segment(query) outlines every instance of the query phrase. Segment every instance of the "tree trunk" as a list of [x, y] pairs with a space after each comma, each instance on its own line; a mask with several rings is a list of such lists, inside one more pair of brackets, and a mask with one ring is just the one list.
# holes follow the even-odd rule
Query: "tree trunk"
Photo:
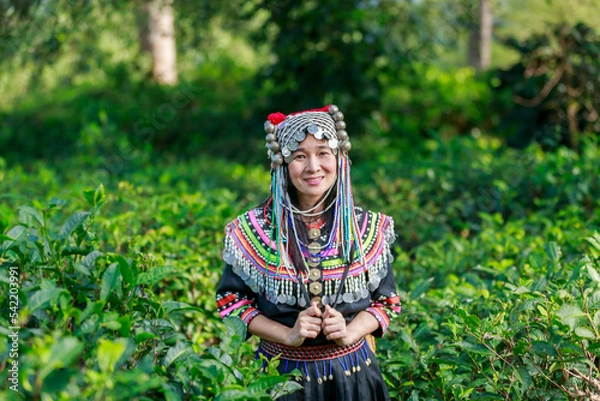
[[174, 24], [174, 17], [172, 5], [173, 0], [149, 0], [142, 5], [142, 19], [139, 24], [140, 44], [141, 50], [150, 52], [152, 59], [152, 75], [154, 80], [162, 84], [173, 85], [177, 83], [176, 50]]
[[480, 0], [478, 9], [477, 10], [477, 19], [472, 28], [469, 34], [468, 49], [468, 57], [469, 65], [474, 67], [479, 71], [483, 70], [489, 67], [491, 62], [491, 50], [492, 28], [492, 17], [489, 4], [489, 0]]

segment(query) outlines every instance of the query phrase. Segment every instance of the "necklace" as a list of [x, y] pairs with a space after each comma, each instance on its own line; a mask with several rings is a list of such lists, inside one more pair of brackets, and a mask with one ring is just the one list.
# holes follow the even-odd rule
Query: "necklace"
[[312, 224], [306, 223], [306, 226], [308, 230], [308, 235], [309, 239], [314, 240], [318, 239], [321, 235], [321, 230], [325, 223], [324, 219], [321, 221], [317, 221], [317, 223], [316, 224]]

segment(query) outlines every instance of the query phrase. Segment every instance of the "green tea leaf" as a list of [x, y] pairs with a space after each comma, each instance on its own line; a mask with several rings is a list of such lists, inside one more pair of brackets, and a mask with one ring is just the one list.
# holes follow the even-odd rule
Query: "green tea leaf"
[[107, 299], [111, 292], [117, 285], [118, 280], [120, 275], [117, 269], [117, 263], [115, 262], [108, 266], [104, 272], [101, 287], [100, 295], [100, 299], [105, 301]]
[[82, 212], [77, 212], [68, 218], [61, 228], [59, 234], [59, 238], [65, 239], [75, 231], [79, 227], [80, 227], [87, 218], [89, 216], [89, 212], [85, 212], [81, 211]]
[[591, 339], [595, 339], [596, 337], [596, 335], [589, 329], [586, 327], [580, 326], [575, 328], [575, 334], [576, 334], [581, 337]]
[[247, 389], [250, 393], [257, 394], [266, 394], [267, 390], [271, 389], [278, 384], [287, 382], [288, 378], [284, 376], [261, 376], [255, 381], [248, 385]]
[[33, 218], [41, 227], [44, 227], [45, 225], [44, 219], [42, 214], [40, 211], [33, 208], [29, 206], [20, 206], [19, 209], [21, 216], [21, 221], [26, 224], [27, 217]]
[[114, 372], [115, 366], [127, 348], [127, 341], [123, 338], [119, 338], [113, 341], [105, 339], [101, 339], [98, 341], [97, 356], [98, 364], [101, 371], [110, 373]]
[[76, 357], [80, 355], [84, 347], [76, 337], [65, 337], [60, 339], [50, 347], [50, 355], [47, 363], [45, 363], [40, 371], [39, 375], [42, 380], [54, 370], [58, 368], [68, 367]]
[[26, 229], [27, 228], [21, 225], [17, 225], [9, 230], [6, 234], [6, 236], [10, 238], [14, 241], [18, 241], [23, 234], [25, 233]]
[[106, 197], [103, 184], [100, 184], [96, 189], [92, 190], [84, 191], [84, 197], [90, 206], [97, 210], [102, 206], [105, 202]]
[[196, 307], [183, 302], [171, 301], [163, 301], [162, 305], [168, 315], [169, 314], [177, 312], [193, 311], [200, 312], [204, 311], [202, 308]]
[[425, 280], [420, 281], [417, 285], [414, 290], [410, 292], [410, 296], [409, 297], [411, 301], [417, 299], [427, 291], [430, 287], [434, 279], [433, 277], [432, 277]]
[[94, 265], [97, 258], [103, 255], [102, 251], [95, 250], [86, 255], [86, 256], [81, 263], [86, 267], [90, 269], [95, 266]]
[[548, 256], [555, 263], [559, 261], [561, 256], [561, 252], [560, 248], [557, 244], [556, 242], [551, 242], [546, 244], [545, 249]]
[[585, 315], [578, 305], [572, 304], [563, 304], [557, 312], [557, 315], [560, 319], [562, 323], [568, 326], [574, 331], [581, 320]]
[[163, 360], [163, 365], [168, 367], [176, 360], [186, 354], [193, 353], [193, 351], [189, 345], [184, 342], [178, 341], [175, 346], [169, 348]]
[[516, 369], [517, 377], [521, 383], [522, 385], [521, 394], [524, 394], [531, 385], [532, 381], [531, 376], [529, 373], [528, 369], [525, 367], [520, 367]]
[[597, 283], [600, 283], [600, 275], [597, 270], [593, 267], [591, 263], [588, 260], [588, 263], [586, 265], [587, 270], [590, 278]]
[[140, 285], [149, 285], [154, 284], [161, 281], [172, 274], [175, 270], [175, 268], [171, 266], [161, 266], [153, 268], [146, 272], [141, 273], [138, 277], [137, 284]]
[[32, 312], [44, 306], [48, 303], [53, 300], [58, 300], [59, 295], [63, 292], [66, 292], [66, 290], [62, 288], [57, 288], [54, 282], [44, 279], [43, 279], [40, 286], [40, 289], [29, 294], [27, 298], [27, 306], [30, 312]]
[[532, 352], [537, 355], [542, 356], [558, 356], [558, 355], [552, 343], [544, 341], [533, 341], [531, 347], [531, 352]]

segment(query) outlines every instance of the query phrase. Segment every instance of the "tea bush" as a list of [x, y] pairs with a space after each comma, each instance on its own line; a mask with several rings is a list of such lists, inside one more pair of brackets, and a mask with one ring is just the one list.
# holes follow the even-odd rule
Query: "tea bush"
[[[0, 279], [1, 303], [0, 330], [7, 341], [0, 341], [2, 396], [20, 399], [106, 399], [207, 399], [230, 400], [272, 399], [297, 387], [287, 376], [277, 375], [274, 362], [260, 375], [263, 361], [254, 361], [255, 338], [244, 342], [245, 330], [234, 320], [219, 320], [213, 296], [223, 264], [220, 255], [225, 223], [267, 196], [269, 174], [263, 167], [250, 167], [212, 158], [183, 161], [165, 158], [155, 160], [148, 154], [118, 171], [110, 171], [80, 155], [66, 160], [58, 168], [39, 161], [26, 167], [0, 162]], [[381, 152], [379, 160], [362, 160], [353, 169], [356, 195], [361, 205], [390, 214], [396, 221], [395, 272], [404, 310], [387, 337], [379, 341], [378, 353], [393, 398], [410, 400], [469, 399], [588, 399], [598, 392], [600, 293], [599, 285], [600, 221], [597, 144], [589, 142], [580, 154], [564, 149], [550, 155], [533, 146], [522, 153], [503, 148], [496, 140], [483, 137], [428, 141], [418, 153], [405, 148]], [[9, 389], [10, 368], [16, 359], [19, 364], [19, 394]], [[13, 356], [12, 326], [18, 329], [18, 360]], [[11, 301], [18, 287], [18, 308]]]

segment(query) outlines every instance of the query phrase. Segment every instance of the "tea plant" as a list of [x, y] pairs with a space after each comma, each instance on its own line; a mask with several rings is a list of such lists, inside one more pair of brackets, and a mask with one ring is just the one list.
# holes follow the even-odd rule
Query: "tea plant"
[[[5, 338], [18, 326], [18, 392], [8, 389], [4, 390], [5, 396], [17, 396], [24, 399], [61, 400], [73, 399], [102, 400], [160, 399], [172, 400], [191, 399], [262, 400], [295, 390], [299, 385], [289, 379], [289, 375], [279, 376], [274, 368], [276, 361], [267, 365], [268, 375], [261, 375], [263, 361], [252, 361], [251, 345], [240, 346], [246, 337], [244, 324], [230, 320], [216, 328], [224, 340], [215, 346], [205, 346], [202, 342], [190, 340], [181, 328], [188, 315], [203, 313], [203, 308], [157, 294], [167, 277], [177, 275], [177, 266], [161, 264], [163, 259], [139, 252], [134, 245], [125, 254], [104, 250], [97, 234], [93, 231], [95, 220], [107, 199], [102, 186], [83, 194], [90, 209], [73, 213], [59, 226], [50, 225], [51, 218], [67, 204], [63, 201], [53, 200], [42, 210], [27, 206], [19, 208], [19, 223], [2, 235], [1, 256], [2, 274], [1, 287], [5, 295], [10, 293], [10, 271], [19, 271], [18, 294], [19, 303], [18, 317], [9, 322], [10, 311], [9, 298], [3, 296], [0, 328]], [[8, 384], [8, 366], [16, 360], [7, 341], [1, 341], [0, 348], [1, 381]]]

